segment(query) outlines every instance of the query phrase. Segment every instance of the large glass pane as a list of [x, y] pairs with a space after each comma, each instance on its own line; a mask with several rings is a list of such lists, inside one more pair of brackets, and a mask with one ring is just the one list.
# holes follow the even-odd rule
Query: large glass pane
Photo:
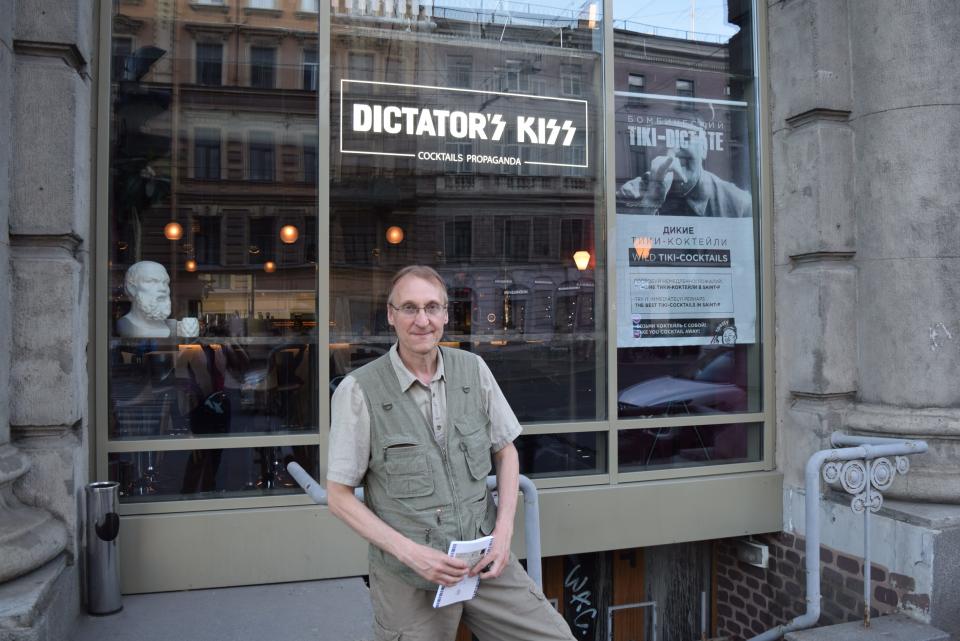
[[619, 430], [618, 435], [619, 472], [628, 472], [710, 465], [753, 462], [762, 460], [763, 453], [762, 449], [763, 427], [762, 423], [737, 423], [733, 424], [653, 428], [647, 429]]
[[658, 0], [642, 3], [614, 0], [616, 225], [617, 312], [616, 325], [619, 418], [761, 411], [762, 386], [759, 257], [759, 197], [757, 175], [756, 85], [753, 58], [752, 4], [747, 0], [735, 0], [703, 6], [691, 0]]
[[531, 478], [602, 474], [607, 472], [607, 432], [583, 432], [537, 435], [521, 435], [515, 442], [519, 455], [521, 473]]
[[[606, 305], [601, 158], [602, 80], [599, 2], [589, 2], [574, 10], [567, 2], [495, 3], [453, 1], [440, 3], [333, 3], [332, 45], [330, 250], [331, 366], [334, 386], [342, 376], [387, 351], [394, 338], [386, 319], [386, 294], [391, 275], [404, 264], [419, 263], [434, 266], [445, 280], [450, 304], [445, 343], [479, 354], [488, 363], [521, 422], [594, 420], [606, 418], [604, 309]], [[584, 456], [566, 448], [550, 463], [539, 460], [528, 470], [597, 472], [597, 463], [563, 463]], [[573, 260], [582, 251], [582, 265]]]
[[147, 451], [110, 454], [108, 461], [109, 479], [120, 483], [120, 502], [170, 501], [187, 498], [194, 499], [229, 498], [302, 493], [296, 482], [286, 471], [286, 464], [295, 461], [315, 477], [318, 472], [318, 448], [314, 446], [274, 446], [254, 448], [214, 449], [164, 451]]
[[[304, 83], [304, 65], [316, 57], [316, 16], [306, 16], [290, 3], [270, 3], [270, 11], [243, 12], [232, 3], [157, 3], [115, 2], [111, 103], [109, 244], [105, 252], [109, 266], [109, 315], [108, 437], [112, 440], [177, 439], [203, 437], [318, 432], [316, 249], [316, 141], [318, 136], [316, 83]], [[212, 450], [114, 455], [118, 467], [125, 460], [138, 470], [150, 456], [160, 480], [160, 495], [241, 490], [253, 473], [225, 472], [236, 451]], [[245, 452], [254, 459], [271, 459], [261, 448]], [[202, 468], [203, 481], [188, 482], [190, 475]], [[134, 484], [146, 472], [140, 471], [127, 481]], [[244, 462], [245, 470], [266, 466]]]

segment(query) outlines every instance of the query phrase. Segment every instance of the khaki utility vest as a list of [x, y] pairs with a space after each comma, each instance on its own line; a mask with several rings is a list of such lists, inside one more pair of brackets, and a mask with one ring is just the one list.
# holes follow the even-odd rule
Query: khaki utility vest
[[[450, 541], [472, 539], [492, 533], [496, 519], [496, 507], [486, 485], [486, 478], [491, 470], [490, 420], [482, 408], [478, 361], [475, 355], [442, 347], [447, 407], [446, 448], [437, 443], [432, 428], [411, 397], [403, 392], [388, 354], [351, 373], [363, 391], [370, 418], [370, 460], [364, 481], [365, 503], [381, 519], [409, 539], [447, 553]], [[388, 572], [415, 587], [430, 590], [438, 586], [422, 578], [392, 555], [370, 544], [369, 559], [371, 568]]]

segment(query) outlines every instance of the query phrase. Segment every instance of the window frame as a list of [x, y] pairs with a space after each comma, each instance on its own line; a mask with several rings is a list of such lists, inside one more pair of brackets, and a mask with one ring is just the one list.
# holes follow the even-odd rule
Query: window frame
[[[537, 485], [544, 488], [641, 481], [774, 469], [774, 426], [772, 312], [772, 232], [769, 219], [770, 211], [769, 169], [763, 161], [769, 157], [769, 134], [763, 124], [768, 116], [763, 108], [767, 104], [766, 87], [762, 81], [766, 69], [759, 64], [765, 45], [758, 36], [757, 22], [766, 11], [765, 4], [755, 1], [752, 6], [754, 25], [754, 72], [757, 113], [751, 125], [759, 135], [753, 155], [759, 169], [757, 179], [761, 230], [757, 245], [759, 268], [758, 296], [760, 300], [763, 348], [761, 377], [763, 381], [763, 411], [726, 416], [710, 415], [685, 418], [653, 419], [617, 419], [614, 408], [605, 420], [564, 423], [545, 423], [525, 426], [524, 434], [543, 434], [602, 431], [609, 434], [608, 451], [610, 458], [607, 474], [559, 479], [537, 479]], [[625, 429], [704, 425], [739, 422], [763, 422], [763, 460], [757, 463], [698, 469], [666, 470], [617, 474], [615, 438], [618, 431]], [[149, 513], [176, 510], [188, 511], [246, 505], [302, 505], [305, 501], [276, 497], [268, 499], [229, 499], [197, 502], [175, 501], [156, 509], [143, 506], [127, 510], [134, 513]], [[329, 265], [328, 230], [319, 223], [317, 254], [319, 315], [328, 314], [329, 275], [323, 265]], [[108, 126], [98, 126], [98, 191], [105, 200], [109, 156], [104, 150], [109, 148]], [[331, 125], [322, 123], [327, 105], [320, 99], [320, 140], [317, 157], [318, 172], [323, 176], [331, 160], [322, 151], [332, 135]], [[615, 390], [616, 347], [609, 347], [609, 337], [615, 334], [614, 322], [607, 318], [608, 353], [605, 386]], [[96, 416], [105, 416], [106, 390], [105, 364], [97, 363]], [[612, 101], [614, 55], [603, 55], [604, 101]], [[95, 311], [98, 353], [106, 353], [104, 306], [98, 303]], [[321, 353], [319, 377], [328, 376], [323, 354], [329, 354], [329, 332], [321, 322], [317, 338]], [[106, 452], [112, 451], [99, 432], [95, 455], [97, 474], [106, 476]], [[318, 40], [318, 51], [330, 43], [329, 8], [320, 4], [321, 30]], [[106, 268], [101, 255], [97, 269], [97, 302], [107, 298]], [[102, 65], [111, 61], [110, 34], [107, 28], [101, 37]], [[321, 180], [318, 189], [319, 215], [322, 221], [330, 188]], [[107, 246], [107, 221], [97, 221], [98, 246]], [[99, 99], [107, 104], [110, 83], [109, 74], [100, 81]], [[604, 43], [614, 43], [612, 23], [605, 19], [602, 24]], [[606, 228], [609, 236], [614, 236], [613, 206], [608, 203]], [[606, 292], [616, 292], [614, 269], [607, 269]], [[273, 141], [273, 178], [277, 178], [279, 149]], [[326, 453], [326, 436], [320, 434], [321, 461]], [[607, 172], [605, 192], [612, 193], [612, 174]], [[329, 406], [329, 400], [320, 394], [321, 415]], [[203, 4], [224, 5], [222, 0], [206, 0]], [[221, 147], [221, 173], [224, 173], [225, 153]], [[313, 438], [299, 444], [317, 445], [319, 439]], [[606, 150], [605, 163], [613, 160], [611, 150]], [[615, 408], [616, 393], [610, 395], [610, 407]], [[323, 92], [325, 82], [320, 78], [317, 92]], [[106, 109], [100, 114], [101, 122], [110, 116]], [[613, 246], [608, 237], [606, 252], [609, 256]], [[608, 15], [610, 3], [606, 0], [603, 15]], [[228, 142], [225, 129], [221, 140], [223, 146]], [[249, 161], [243, 163], [244, 174], [249, 172]], [[225, 70], [221, 56], [221, 85]], [[609, 128], [612, 124], [605, 118], [602, 126]], [[328, 14], [324, 24], [322, 14]]]

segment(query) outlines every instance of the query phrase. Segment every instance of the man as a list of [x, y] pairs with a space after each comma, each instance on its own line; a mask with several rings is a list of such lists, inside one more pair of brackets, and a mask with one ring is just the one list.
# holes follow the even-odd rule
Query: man
[[171, 304], [169, 283], [170, 279], [165, 269], [161, 264], [151, 261], [141, 261], [134, 264], [127, 270], [124, 281], [124, 289], [132, 304], [131, 311], [117, 321], [117, 333], [123, 337], [136, 337], [164, 338], [170, 336], [170, 328], [165, 321], [171, 312]]
[[[481, 641], [571, 641], [570, 629], [510, 553], [519, 477], [518, 454], [512, 442], [522, 429], [486, 365], [474, 354], [438, 346], [448, 319], [446, 288], [440, 276], [430, 267], [409, 266], [396, 273], [387, 302], [388, 321], [397, 333], [397, 342], [386, 355], [346, 376], [333, 395], [327, 488], [330, 511], [370, 542], [370, 587], [375, 619], [375, 638], [380, 641], [453, 641], [461, 617]], [[469, 574], [481, 578], [478, 594], [471, 600], [435, 609], [431, 607], [438, 585], [453, 586]], [[449, 541], [473, 539], [493, 534], [491, 551], [473, 567], [446, 555]], [[496, 468], [499, 510], [486, 487], [491, 451]], [[366, 503], [356, 500], [353, 488], [363, 483]]]
[[622, 202], [618, 213], [652, 214], [678, 216], [735, 217], [752, 217], [752, 200], [750, 194], [730, 182], [725, 181], [703, 168], [708, 146], [705, 130], [699, 125], [687, 125], [690, 136], [683, 138], [685, 143], [652, 160], [650, 171], [623, 184], [617, 192], [617, 198]]

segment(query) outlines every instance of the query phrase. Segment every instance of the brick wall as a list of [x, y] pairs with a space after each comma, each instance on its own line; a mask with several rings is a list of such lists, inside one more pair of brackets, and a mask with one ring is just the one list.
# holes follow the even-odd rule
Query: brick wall
[[[805, 539], [786, 533], [753, 537], [754, 541], [770, 546], [769, 568], [761, 569], [736, 560], [736, 538], [717, 541], [717, 634], [732, 639], [746, 639], [792, 619], [805, 611]], [[820, 626], [862, 619], [863, 607], [863, 560], [826, 547], [820, 547], [822, 609]], [[872, 617], [904, 609], [929, 611], [929, 594], [914, 594], [915, 584], [911, 577], [889, 572], [887, 568], [873, 563], [872, 568]]]

